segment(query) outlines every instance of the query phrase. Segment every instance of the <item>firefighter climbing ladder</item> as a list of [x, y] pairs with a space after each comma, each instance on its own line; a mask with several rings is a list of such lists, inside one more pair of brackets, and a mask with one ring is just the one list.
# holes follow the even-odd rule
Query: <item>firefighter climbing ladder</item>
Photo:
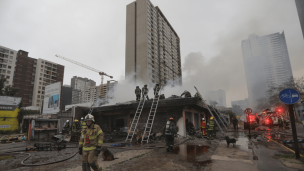
[[143, 97], [141, 98], [139, 103], [135, 114], [132, 122], [130, 126], [130, 128], [126, 139], [125, 142], [129, 141], [132, 142], [133, 137], [135, 133], [137, 126], [139, 120], [145, 103], [145, 97]]
[[[155, 96], [153, 99], [152, 105], [150, 111], [148, 118], [146, 123], [144, 132], [142, 136], [142, 140], [141, 144], [142, 143], [145, 141], [146, 141], [148, 143], [149, 138], [151, 133], [154, 121], [156, 112], [158, 105], [160, 95], [161, 91], [161, 90], [160, 88], [159, 95]], [[147, 132], [148, 134], [147, 133], [147, 138], [146, 140], [144, 139], [146, 134]]]
[[[213, 117], [218, 126], [223, 134], [225, 134], [217, 120], [214, 116], [210, 109], [209, 108], [207, 104], [205, 104], [205, 105], [210, 113]], [[203, 102], [203, 97], [202, 96], [196, 87], [194, 85], [194, 89], [195, 88], [197, 92], [200, 96], [202, 99]]]

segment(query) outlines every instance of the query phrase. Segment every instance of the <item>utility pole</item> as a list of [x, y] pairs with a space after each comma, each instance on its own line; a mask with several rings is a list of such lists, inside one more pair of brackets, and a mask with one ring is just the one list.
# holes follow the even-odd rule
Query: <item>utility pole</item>
[[294, 104], [290, 104], [288, 105], [289, 107], [289, 112], [291, 123], [293, 137], [295, 150], [296, 159], [300, 159], [299, 149], [297, 135], [296, 127], [295, 122], [294, 111], [293, 107], [294, 109]]

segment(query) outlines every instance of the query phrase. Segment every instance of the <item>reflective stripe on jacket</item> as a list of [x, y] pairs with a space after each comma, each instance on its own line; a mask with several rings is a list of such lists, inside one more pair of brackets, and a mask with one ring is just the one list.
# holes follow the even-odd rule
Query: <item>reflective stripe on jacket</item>
[[209, 130], [214, 130], [214, 120], [210, 120], [209, 123], [208, 131]]
[[[103, 140], [104, 136], [103, 132], [100, 127], [96, 124], [92, 123], [92, 124], [89, 129], [87, 126], [83, 129], [79, 142], [79, 147], [83, 147], [84, 152], [85, 151], [88, 151], [95, 150], [97, 146], [102, 146], [103, 144]], [[87, 142], [87, 137], [88, 135], [89, 143], [87, 143]]]

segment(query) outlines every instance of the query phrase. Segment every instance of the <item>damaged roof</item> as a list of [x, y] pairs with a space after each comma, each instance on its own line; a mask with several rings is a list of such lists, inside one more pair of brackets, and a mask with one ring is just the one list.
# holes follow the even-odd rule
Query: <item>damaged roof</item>
[[[207, 111], [208, 109], [204, 107], [204, 105], [202, 101], [197, 99], [197, 98], [192, 97], [194, 98], [174, 98], [160, 99], [158, 104], [158, 108], [165, 107], [175, 107], [173, 106], [180, 107], [190, 106], [193, 107], [197, 107]], [[130, 102], [122, 103], [118, 103], [114, 105], [110, 105], [98, 107], [95, 107], [93, 112], [99, 112], [117, 110], [131, 109], [135, 109], [138, 107], [138, 103], [140, 102], [132, 101], [128, 101]], [[144, 108], [151, 108], [151, 106], [153, 101], [152, 99], [150, 100], [146, 100], [145, 103]], [[84, 109], [87, 110], [89, 109]]]

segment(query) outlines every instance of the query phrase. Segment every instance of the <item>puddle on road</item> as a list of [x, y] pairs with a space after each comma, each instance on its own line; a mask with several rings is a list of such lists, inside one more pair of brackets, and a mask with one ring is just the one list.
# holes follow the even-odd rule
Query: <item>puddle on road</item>
[[197, 157], [208, 153], [209, 146], [197, 145], [192, 145], [182, 144], [178, 146], [175, 146], [173, 149], [173, 153], [178, 154], [182, 156], [183, 160], [193, 163], [193, 165], [199, 168], [203, 166], [207, 166], [209, 164], [213, 162], [211, 160], [201, 161], [197, 161]]

